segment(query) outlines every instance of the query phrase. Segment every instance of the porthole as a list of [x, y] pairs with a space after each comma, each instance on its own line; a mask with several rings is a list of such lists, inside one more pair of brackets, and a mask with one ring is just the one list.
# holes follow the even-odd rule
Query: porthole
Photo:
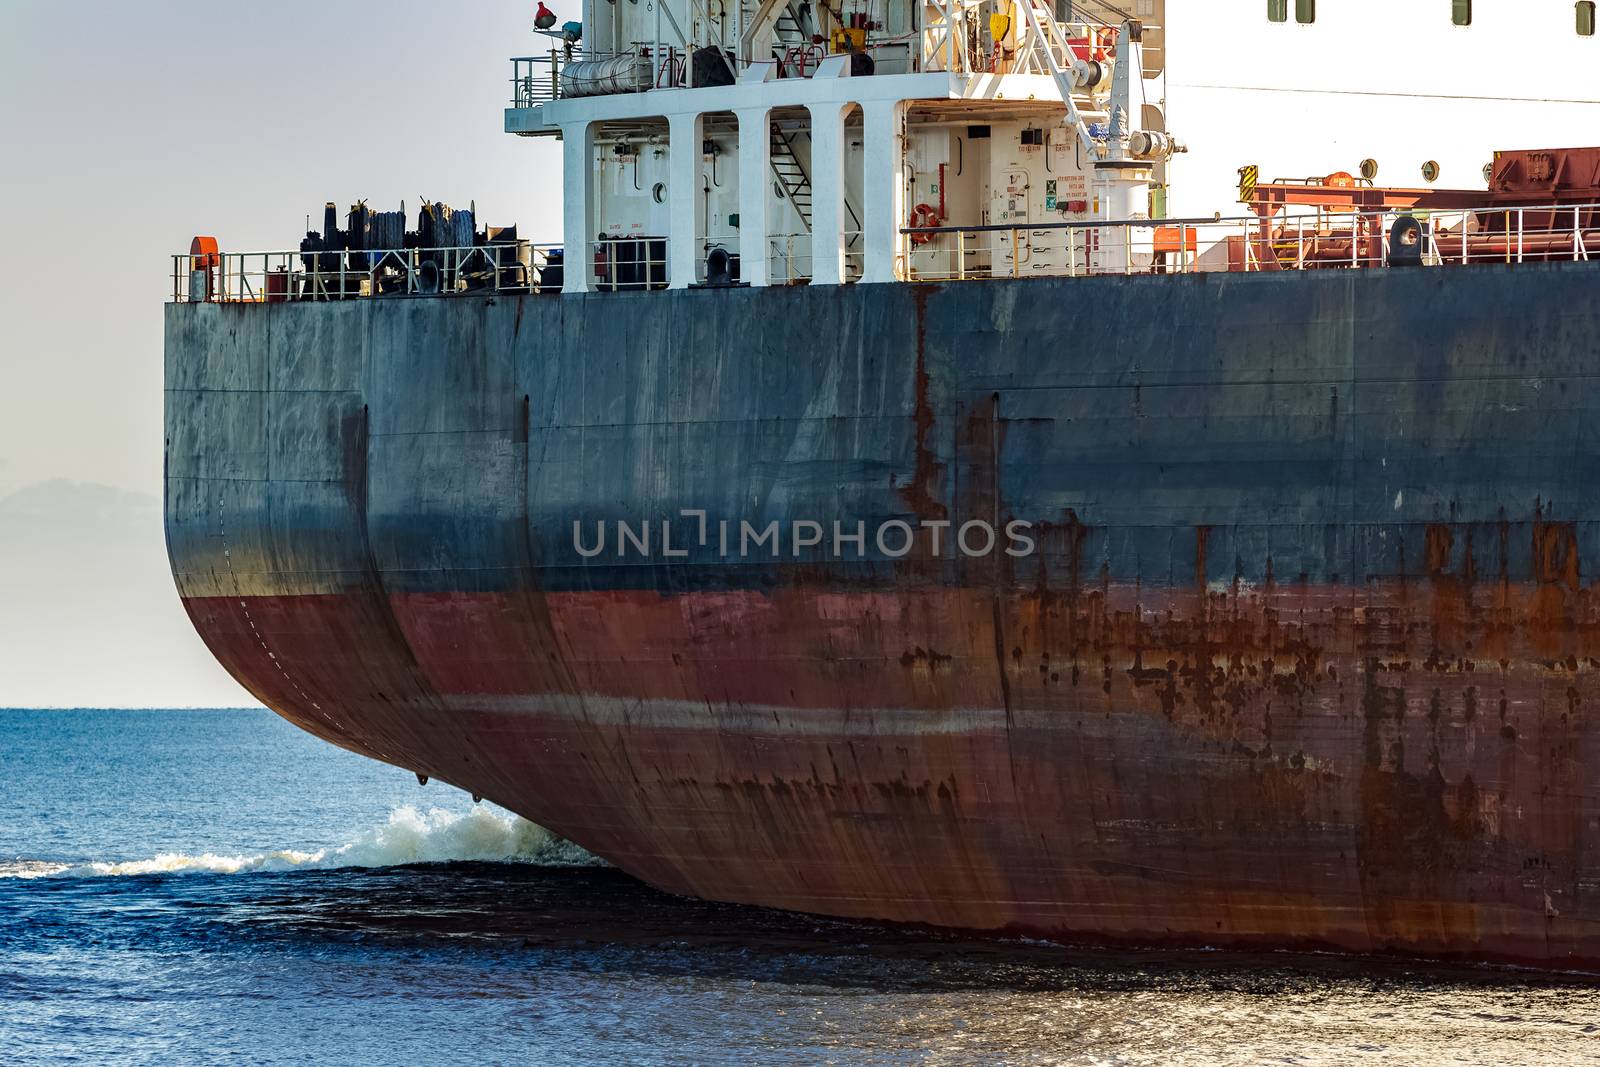
[[1422, 176], [1426, 182], [1432, 183], [1438, 179], [1440, 171], [1439, 163], [1433, 160], [1428, 160], [1422, 165], [1421, 170]]
[[773, 191], [776, 199], [784, 199], [786, 196], [786, 192], [784, 187], [780, 182], [774, 181], [773, 186]]
[[661, 204], [665, 202], [666, 196], [666, 187], [665, 183], [657, 182], [652, 186], [652, 197], [655, 203]]

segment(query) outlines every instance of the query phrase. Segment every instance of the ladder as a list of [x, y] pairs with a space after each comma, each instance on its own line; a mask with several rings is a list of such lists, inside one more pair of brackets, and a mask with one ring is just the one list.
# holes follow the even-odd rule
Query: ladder
[[811, 233], [812, 199], [812, 190], [808, 175], [795, 150], [795, 142], [802, 134], [788, 135], [777, 123], [771, 125], [771, 167], [774, 175], [783, 189], [786, 197], [794, 207], [806, 232]]
[[[771, 169], [800, 218], [806, 233], [812, 232], [812, 187], [805, 166], [796, 150], [803, 139], [809, 143], [809, 135], [801, 133], [787, 134], [775, 122], [772, 126]], [[843, 206], [850, 223], [851, 234], [846, 247], [852, 247], [860, 241], [861, 221], [848, 196], [844, 196]]]
[[809, 0], [788, 0], [773, 24], [772, 56], [778, 67], [779, 77], [807, 78], [807, 68], [818, 64], [826, 53], [811, 42], [816, 23]]
[[801, 0], [790, 0], [774, 22], [774, 52], [791, 47], [802, 47], [809, 44], [812, 32], [808, 27], [813, 23], [810, 6]]
[[1042, 58], [1043, 73], [1049, 74], [1054, 80], [1067, 111], [1067, 124], [1073, 128], [1090, 159], [1099, 159], [1102, 153], [1099, 145], [1089, 132], [1087, 124], [1073, 97], [1076, 87], [1071, 71], [1076, 57], [1055, 20], [1053, 7], [1048, 0], [1022, 0], [1018, 5], [1024, 13], [1026, 32], [1018, 50], [1019, 56], [1026, 57], [1031, 64], [1036, 64]]

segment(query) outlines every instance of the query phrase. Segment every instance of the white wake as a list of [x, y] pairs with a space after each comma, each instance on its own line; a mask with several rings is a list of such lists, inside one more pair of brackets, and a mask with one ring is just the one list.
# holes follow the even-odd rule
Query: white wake
[[0, 878], [131, 876], [165, 873], [245, 873], [257, 871], [322, 870], [345, 868], [373, 868], [412, 864], [464, 862], [507, 862], [554, 866], [591, 866], [603, 863], [581, 848], [520, 817], [477, 807], [465, 813], [435, 808], [424, 812], [409, 805], [392, 810], [386, 823], [363, 833], [341, 847], [313, 851], [283, 850], [265, 853], [236, 855], [164, 853], [148, 859], [71, 864], [21, 860], [0, 860]]

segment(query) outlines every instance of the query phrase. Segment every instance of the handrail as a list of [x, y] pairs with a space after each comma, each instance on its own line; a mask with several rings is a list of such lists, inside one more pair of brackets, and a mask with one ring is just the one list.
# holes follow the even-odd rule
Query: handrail
[[[638, 41], [619, 52], [596, 52], [580, 48], [552, 48], [547, 56], [513, 56], [513, 108], [527, 108], [564, 97], [560, 71], [570, 63], [610, 58], [647, 57], [658, 74], [652, 88], [681, 88], [682, 77], [659, 78], [663, 56], [673, 55], [680, 63], [704, 41], [689, 44], [670, 6], [657, 9], [678, 41]], [[998, 45], [993, 53], [973, 51], [977, 38], [964, 31], [975, 7], [972, 0], [934, 0], [934, 6], [945, 19], [893, 36], [881, 35], [866, 42], [865, 51], [904, 50], [910, 71], [955, 70], [965, 73], [993, 73], [1001, 54]], [[1063, 23], [1051, 17], [1047, 7], [1036, 10], [1033, 6], [1043, 0], [1022, 0], [1023, 19], [1018, 29], [1023, 38], [1014, 60], [1020, 65], [1014, 73], [1035, 65], [1056, 79], [1064, 92], [1070, 120], [1084, 138], [1083, 123], [1093, 116], [1079, 109], [1071, 94], [1069, 69], [1075, 56], [1070, 31], [1111, 30], [1114, 26], [1079, 17]], [[803, 54], [776, 61], [789, 77], [809, 78], [816, 67], [807, 58], [815, 52], [819, 58], [832, 54], [826, 46], [797, 43], [791, 51]], [[721, 47], [718, 54], [735, 78], [746, 68], [775, 62], [750, 51], [749, 28], [731, 59]], [[775, 0], [765, 0], [763, 11], [775, 7]], [[749, 27], [758, 26], [762, 19], [751, 18]], [[784, 42], [774, 38], [773, 47], [782, 47]], [[691, 3], [696, 19], [701, 18], [695, 4]]]
[[[1020, 5], [1030, 30], [1020, 50], [1042, 54], [1048, 75], [1055, 81], [1067, 113], [1067, 122], [1077, 136], [1081, 146], [1091, 159], [1101, 156], [1101, 146], [1089, 132], [1088, 125], [1074, 98], [1077, 88], [1068, 72], [1061, 64], [1064, 60], [1070, 68], [1074, 56], [1062, 33], [1059, 22], [1049, 16], [1048, 11], [1041, 13], [1036, 6], [1039, 0], [1021, 0]], [[1057, 57], [1058, 48], [1063, 55]]]
[[447, 295], [464, 292], [502, 292], [545, 291], [548, 279], [555, 279], [561, 265], [560, 246], [508, 241], [473, 246], [396, 249], [178, 254], [172, 256], [172, 302], [267, 303], [338, 300], [399, 295]]
[[1212, 217], [1110, 220], [1071, 222], [1026, 223], [1022, 226], [1003, 224], [985, 224], [969, 226], [904, 227], [899, 231], [903, 234], [923, 234], [934, 235], [951, 233], [1004, 232], [1016, 230], [1064, 230], [1162, 226], [1194, 226], [1237, 221], [1245, 221], [1244, 217], [1229, 220], [1219, 214]]
[[961, 280], [975, 278], [1164, 273], [1235, 272], [1390, 267], [1390, 237], [1395, 220], [1408, 216], [1421, 224], [1420, 243], [1408, 262], [1428, 266], [1590, 260], [1592, 250], [1600, 253], [1600, 204], [1554, 204], [1438, 210], [1413, 208], [1360, 211], [1326, 209], [1227, 217], [1056, 221], [898, 228], [910, 245], [897, 258], [897, 276], [907, 280]]
[[[1409, 215], [1423, 225], [1410, 262], [1424, 265], [1588, 261], [1600, 256], [1600, 203], [1489, 207], [1445, 210], [1324, 211], [1258, 216], [1063, 221], [897, 228], [907, 245], [895, 254], [895, 276], [905, 281], [1021, 277], [1377, 268], [1390, 266], [1392, 221]], [[669, 278], [667, 236], [590, 242], [568, 259], [560, 246], [518, 240], [455, 248], [178, 254], [172, 256], [173, 302], [266, 303], [497, 292], [555, 292], [563, 288], [567, 269], [587, 272], [591, 290], [665, 288]], [[812, 234], [769, 234], [765, 254], [773, 285], [812, 277]], [[864, 273], [868, 257], [853, 247], [842, 254], [848, 282]]]
[[[513, 93], [511, 103], [514, 108], [526, 108], [541, 103], [558, 99], [562, 96], [561, 83], [561, 73], [565, 64], [587, 56], [566, 54], [560, 49], [551, 49], [548, 55], [513, 57]], [[540, 67], [548, 67], [548, 73], [540, 73]]]

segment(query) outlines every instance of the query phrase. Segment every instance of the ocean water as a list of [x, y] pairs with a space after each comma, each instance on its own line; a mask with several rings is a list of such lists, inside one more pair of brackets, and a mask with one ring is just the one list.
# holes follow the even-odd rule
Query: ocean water
[[1600, 986], [1594, 979], [1487, 968], [1443, 968], [1328, 957], [1108, 952], [899, 929], [680, 900], [648, 889], [512, 815], [318, 742], [263, 711], [0, 711], [0, 1064], [84, 1063], [901, 1064], [1572, 1064], [1600, 1062]]

